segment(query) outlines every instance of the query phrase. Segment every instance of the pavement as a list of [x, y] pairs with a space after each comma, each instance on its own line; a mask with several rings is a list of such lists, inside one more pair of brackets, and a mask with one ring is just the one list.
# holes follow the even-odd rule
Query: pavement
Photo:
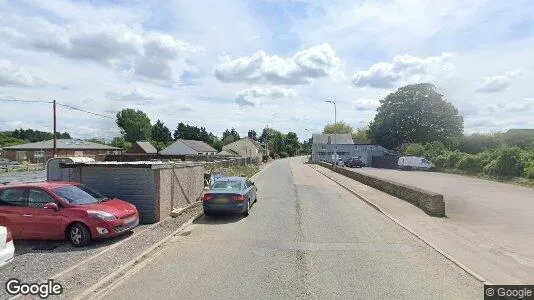
[[510, 184], [445, 173], [416, 171], [404, 171], [372, 168], [352, 169], [354, 171], [414, 186], [443, 194], [445, 203], [447, 218], [441, 219], [428, 217], [418, 209], [403, 201], [371, 188], [321, 167], [320, 169], [332, 175], [380, 206], [393, 216], [463, 263], [492, 283], [499, 284], [534, 284], [534, 189]]
[[275, 160], [255, 178], [259, 193], [258, 202], [254, 204], [248, 217], [225, 215], [209, 217], [203, 216], [170, 241], [156, 256], [144, 262], [144, 266], [133, 271], [114, 283], [113, 287], [100, 294], [101, 299], [262, 299], [271, 298], [330, 299], [483, 299], [483, 286], [481, 282], [375, 209], [304, 163], [301, 158]]

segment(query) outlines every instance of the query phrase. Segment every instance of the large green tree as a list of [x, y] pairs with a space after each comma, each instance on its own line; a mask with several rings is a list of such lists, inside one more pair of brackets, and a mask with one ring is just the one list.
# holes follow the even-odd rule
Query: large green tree
[[353, 127], [348, 124], [342, 121], [341, 121], [334, 124], [328, 124], [324, 127], [323, 132], [325, 134], [335, 134], [333, 133], [342, 134], [351, 134], [353, 131]]
[[405, 143], [421, 143], [435, 141], [448, 142], [451, 138], [459, 136], [463, 133], [463, 118], [458, 114], [458, 110], [450, 103], [444, 100], [442, 95], [437, 92], [434, 85], [427, 83], [415, 84], [402, 87], [395, 92], [390, 94], [384, 99], [380, 100], [380, 105], [374, 119], [370, 125], [369, 131], [372, 141], [381, 145], [387, 148], [395, 148]]
[[124, 109], [117, 113], [116, 118], [116, 122], [120, 129], [121, 129], [121, 133], [125, 140], [132, 143], [139, 141], [149, 140], [151, 133], [152, 128], [150, 120], [148, 116], [144, 112], [140, 110], [128, 109]]
[[234, 142], [240, 139], [240, 136], [238, 132], [233, 128], [230, 130], [226, 129], [223, 133], [222, 141], [223, 145], [226, 145]]
[[300, 148], [300, 143], [298, 139], [297, 134], [293, 132], [289, 132], [285, 135], [284, 139], [284, 143], [285, 151], [288, 155], [289, 156], [293, 156], [297, 154]]
[[162, 149], [167, 146], [167, 145], [172, 139], [171, 133], [168, 127], [164, 125], [165, 124], [158, 119], [156, 123], [152, 126], [151, 135], [151, 139], [158, 152]]

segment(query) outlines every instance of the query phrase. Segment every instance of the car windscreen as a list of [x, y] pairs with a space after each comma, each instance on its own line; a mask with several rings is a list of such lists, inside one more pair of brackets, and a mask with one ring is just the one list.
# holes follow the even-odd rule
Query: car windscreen
[[54, 189], [53, 192], [63, 199], [67, 201], [71, 204], [77, 205], [84, 204], [91, 204], [100, 202], [105, 200], [108, 198], [103, 195], [85, 186], [81, 185], [74, 185], [70, 186], [66, 186]]
[[216, 189], [235, 190], [241, 190], [241, 186], [242, 182], [240, 181], [215, 181], [211, 187], [212, 189]]

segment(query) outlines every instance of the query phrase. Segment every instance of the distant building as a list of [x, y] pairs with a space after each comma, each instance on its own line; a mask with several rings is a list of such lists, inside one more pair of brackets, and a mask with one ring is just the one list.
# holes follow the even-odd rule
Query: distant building
[[157, 150], [150, 142], [142, 141], [138, 141], [125, 153], [130, 154], [157, 154]]
[[217, 156], [226, 157], [238, 157], [239, 155], [239, 154], [231, 150], [222, 150], [216, 154]]
[[[123, 149], [115, 147], [87, 141], [74, 139], [56, 139], [56, 157], [87, 157], [102, 161], [107, 154], [115, 154], [120, 153]], [[3, 156], [9, 159], [14, 160], [19, 162], [24, 161], [28, 161], [34, 163], [43, 163], [53, 157], [53, 140], [49, 140], [45, 141], [6, 147], [3, 150]]]
[[243, 157], [259, 157], [261, 158], [264, 154], [265, 150], [259, 142], [253, 140], [248, 137], [246, 137], [229, 144], [222, 147], [223, 150], [230, 151], [237, 153], [238, 156]]
[[206, 143], [202, 141], [191, 140], [187, 140], [179, 139], [170, 145], [166, 148], [160, 151], [160, 155], [215, 155], [218, 151]]
[[334, 151], [336, 149], [337, 154], [341, 159], [346, 160], [351, 157], [361, 156], [362, 160], [367, 166], [371, 166], [373, 156], [381, 156], [388, 152], [388, 150], [382, 146], [371, 144], [354, 144], [352, 138], [351, 134], [337, 134], [337, 138], [334, 134], [312, 134], [312, 161], [317, 162], [323, 160], [328, 162], [332, 162]]

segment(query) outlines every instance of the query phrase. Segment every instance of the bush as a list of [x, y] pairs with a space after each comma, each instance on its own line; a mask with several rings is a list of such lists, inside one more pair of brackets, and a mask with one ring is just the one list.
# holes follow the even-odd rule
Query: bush
[[534, 179], [534, 162], [529, 165], [526, 166], [524, 172], [524, 177], [530, 179]]
[[502, 148], [495, 152], [496, 156], [494, 160], [484, 168], [484, 171], [489, 174], [495, 176], [499, 178], [506, 178], [517, 177], [523, 175], [524, 170], [524, 166], [520, 158], [521, 152], [519, 148], [513, 147], [515, 148]]
[[455, 169], [458, 162], [465, 154], [456, 150], [455, 151], [449, 152], [448, 153], [448, 158], [445, 167], [453, 169], [454, 167]]
[[279, 158], [284, 158], [288, 157], [288, 154], [285, 152], [280, 152], [278, 155], [281, 157]]
[[416, 143], [411, 144], [407, 145], [403, 152], [404, 152], [405, 155], [414, 156], [423, 156], [425, 153], [425, 148], [422, 144]]
[[438, 141], [428, 143], [424, 144], [424, 152], [425, 152], [423, 156], [429, 160], [433, 160], [438, 156], [446, 152], [446, 148], [442, 142]]
[[437, 168], [446, 168], [447, 162], [448, 164], [448, 159], [449, 159], [448, 155], [445, 154], [439, 155], [433, 159], [430, 160], [435, 164]]
[[476, 155], [469, 154], [465, 154], [458, 162], [455, 167], [460, 170], [466, 171], [466, 172], [474, 174], [482, 172], [484, 167], [481, 163], [479, 159]]

